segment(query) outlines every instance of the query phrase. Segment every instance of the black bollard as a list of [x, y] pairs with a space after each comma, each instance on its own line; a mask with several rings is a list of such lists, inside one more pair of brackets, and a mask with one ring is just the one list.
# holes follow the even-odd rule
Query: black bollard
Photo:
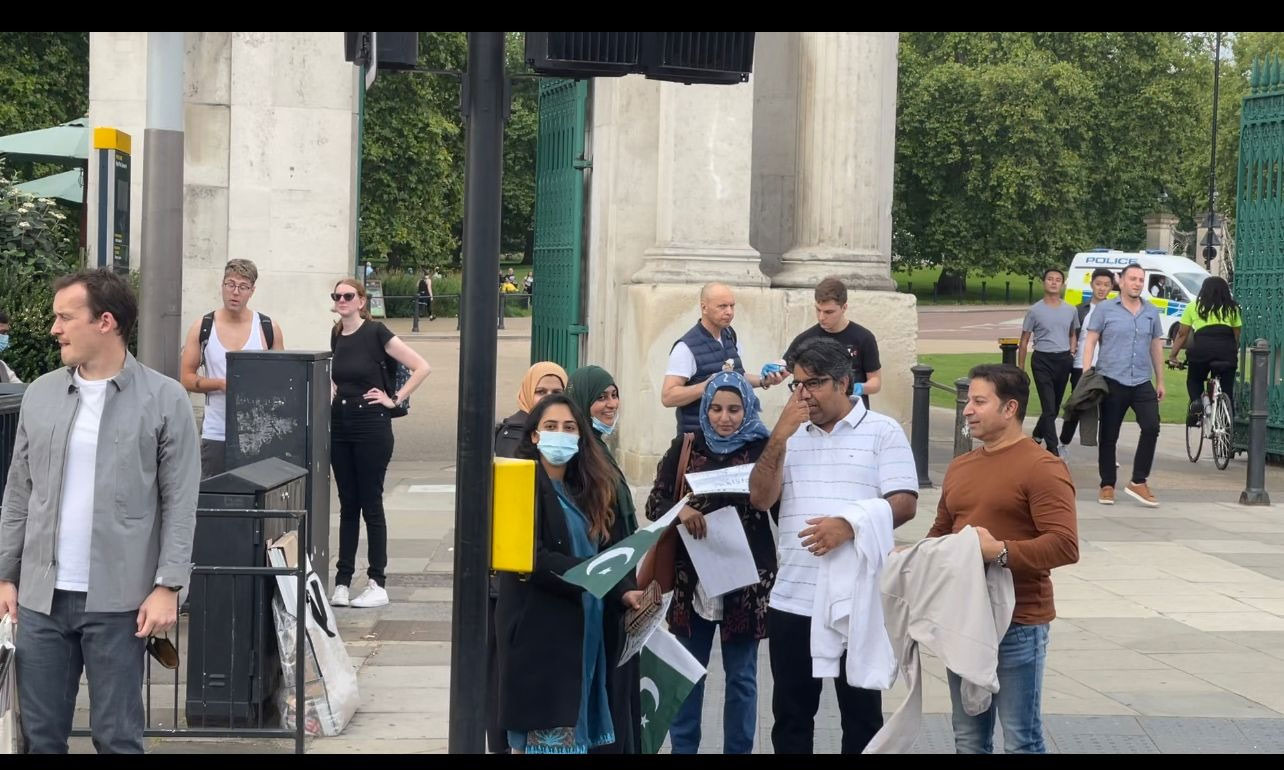
[[1005, 364], [1016, 365], [1017, 356], [1017, 352], [1019, 345], [1019, 338], [1001, 338], [998, 340], [1001, 351], [1001, 362]]
[[968, 401], [968, 392], [970, 380], [964, 376], [955, 380], [956, 392], [956, 406], [954, 446], [954, 457], [973, 451], [972, 440], [963, 413], [964, 408]]
[[1249, 416], [1249, 439], [1246, 487], [1241, 494], [1240, 503], [1244, 505], [1262, 506], [1271, 504], [1265, 485], [1265, 473], [1268, 408], [1268, 387], [1269, 381], [1268, 366], [1269, 344], [1266, 340], [1258, 338], [1249, 350], [1251, 354], [1251, 396]]
[[911, 367], [913, 378], [911, 445], [917, 471], [919, 488], [929, 488], [933, 486], [928, 473], [930, 402], [930, 378], [934, 370], [931, 366], [919, 364]]

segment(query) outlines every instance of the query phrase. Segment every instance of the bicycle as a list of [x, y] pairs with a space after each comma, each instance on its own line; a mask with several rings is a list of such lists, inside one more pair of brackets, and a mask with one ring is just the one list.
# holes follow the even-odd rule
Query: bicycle
[[[1201, 399], [1202, 409], [1198, 416], [1188, 414], [1186, 429], [1186, 447], [1189, 460], [1193, 463], [1199, 460], [1205, 438], [1209, 441], [1217, 469], [1226, 470], [1234, 453], [1232, 439], [1233, 422], [1230, 398], [1222, 391], [1218, 375], [1235, 369], [1235, 362], [1214, 361], [1210, 366], [1210, 370]], [[1187, 363], [1169, 360], [1169, 368], [1183, 370], [1187, 368]], [[1191, 426], [1193, 416], [1195, 424]]]

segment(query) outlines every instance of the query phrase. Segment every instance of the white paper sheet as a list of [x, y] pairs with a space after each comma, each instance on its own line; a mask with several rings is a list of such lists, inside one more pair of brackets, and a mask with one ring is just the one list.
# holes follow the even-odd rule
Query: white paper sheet
[[687, 530], [685, 525], [678, 524], [678, 530], [705, 592], [710, 597], [721, 596], [734, 590], [759, 582], [759, 576], [738, 511], [734, 507], [728, 506], [705, 515], [706, 535], [701, 539], [695, 539]]
[[621, 667], [642, 649], [651, 636], [661, 625], [667, 616], [667, 612], [672, 599], [672, 591], [663, 595], [659, 610], [638, 632], [629, 634], [626, 640], [626, 646], [621, 656], [620, 662], [617, 667]]
[[749, 477], [753, 469], [753, 464], [744, 464], [718, 470], [687, 474], [685, 478], [693, 493], [698, 495], [715, 494], [749, 494]]

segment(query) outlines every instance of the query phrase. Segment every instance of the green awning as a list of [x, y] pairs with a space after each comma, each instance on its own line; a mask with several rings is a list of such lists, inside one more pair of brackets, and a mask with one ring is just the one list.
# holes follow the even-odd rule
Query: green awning
[[0, 137], [0, 155], [12, 161], [49, 163], [65, 166], [84, 166], [88, 160], [90, 129], [86, 118], [80, 118], [58, 126]]
[[84, 190], [84, 170], [77, 169], [60, 173], [15, 185], [17, 190], [42, 198], [54, 198], [78, 205], [83, 204]]

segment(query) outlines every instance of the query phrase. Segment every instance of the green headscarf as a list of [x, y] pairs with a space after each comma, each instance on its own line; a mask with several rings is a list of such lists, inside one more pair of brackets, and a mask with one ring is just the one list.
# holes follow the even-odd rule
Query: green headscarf
[[[565, 394], [580, 409], [586, 420], [591, 421], [590, 409], [592, 405], [607, 388], [616, 384], [612, 375], [599, 366], [589, 365], [574, 371], [568, 378]], [[618, 474], [617, 493], [617, 514], [625, 518], [628, 534], [633, 532], [637, 529], [636, 513], [631, 490], [618, 464], [600, 434], [595, 430], [594, 435], [599, 445]]]

